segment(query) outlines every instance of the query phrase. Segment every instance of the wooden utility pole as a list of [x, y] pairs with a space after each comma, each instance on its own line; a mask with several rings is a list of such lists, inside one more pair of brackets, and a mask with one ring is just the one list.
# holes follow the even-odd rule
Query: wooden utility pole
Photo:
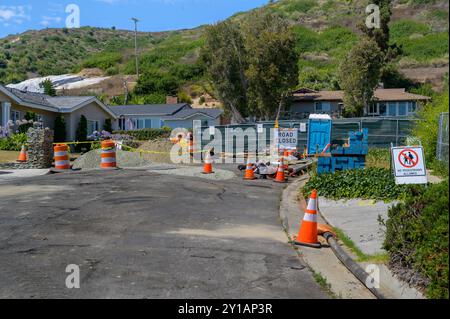
[[137, 37], [137, 23], [140, 21], [136, 18], [132, 18], [133, 22], [134, 20], [135, 28], [135, 51], [136, 67], [136, 71], [137, 77], [139, 80], [139, 59], [138, 54]]

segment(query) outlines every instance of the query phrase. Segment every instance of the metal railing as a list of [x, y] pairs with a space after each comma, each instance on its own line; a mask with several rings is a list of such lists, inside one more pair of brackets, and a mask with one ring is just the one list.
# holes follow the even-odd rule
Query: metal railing
[[448, 164], [449, 162], [449, 113], [447, 112], [445, 113], [441, 113], [439, 121], [439, 131], [437, 145], [437, 159]]
[[[384, 117], [374, 118], [362, 118], [340, 119], [333, 120], [333, 135], [332, 133], [333, 144], [341, 144], [348, 139], [350, 131], [356, 131], [365, 128], [369, 128], [369, 147], [388, 148], [393, 144], [396, 146], [400, 146], [404, 144], [408, 136], [410, 136], [417, 119], [413, 118], [400, 118]], [[274, 128], [275, 121], [250, 123], [234, 125], [219, 126], [215, 128], [220, 131], [223, 137], [225, 137], [225, 130], [240, 128], [244, 130], [248, 128], [253, 128], [256, 130], [258, 124], [262, 124], [265, 131], [266, 137], [259, 134], [256, 143], [265, 139], [270, 142], [270, 129]], [[298, 139], [298, 147], [301, 151], [307, 143], [308, 119], [302, 120], [288, 120], [280, 121], [280, 128], [300, 128], [303, 122], [304, 129], [306, 123], [306, 132], [299, 132]], [[202, 135], [202, 147], [210, 142], [215, 138], [212, 136], [207, 140]], [[256, 142], [253, 140], [249, 140], [245, 137], [245, 148], [251, 142]], [[225, 149], [225, 144], [230, 142], [223, 138], [223, 146]], [[263, 149], [260, 145], [257, 150]], [[205, 126], [202, 131], [207, 129]]]

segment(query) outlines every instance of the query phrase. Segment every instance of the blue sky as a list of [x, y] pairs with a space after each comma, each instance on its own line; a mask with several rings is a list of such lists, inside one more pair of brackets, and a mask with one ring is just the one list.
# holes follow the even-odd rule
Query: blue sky
[[133, 29], [133, 23], [130, 18], [135, 17], [141, 20], [138, 28], [142, 31], [160, 31], [195, 27], [204, 24], [208, 24], [222, 20], [240, 11], [244, 11], [264, 5], [269, 0], [79, 0], [65, 1], [53, 0], [49, 1], [35, 0], [28, 1], [24, 0], [0, 0], [0, 37], [23, 32], [30, 29], [60, 28], [66, 26], [66, 20], [69, 14], [65, 12], [68, 4], [76, 4], [80, 10], [80, 26], [110, 27], [114, 26], [119, 29]]

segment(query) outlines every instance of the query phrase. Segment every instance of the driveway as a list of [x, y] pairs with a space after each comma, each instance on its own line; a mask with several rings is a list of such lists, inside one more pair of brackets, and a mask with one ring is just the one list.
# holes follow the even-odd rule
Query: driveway
[[[283, 186], [267, 181], [244, 182], [239, 177], [226, 181], [216, 181], [138, 171], [122, 171], [95, 171], [72, 174], [49, 175], [14, 181], [0, 185], [0, 298], [328, 298], [313, 279], [310, 272], [287, 241], [279, 220], [278, 207]], [[79, 265], [81, 272], [81, 288], [69, 290], [65, 287], [66, 268], [69, 264]]]

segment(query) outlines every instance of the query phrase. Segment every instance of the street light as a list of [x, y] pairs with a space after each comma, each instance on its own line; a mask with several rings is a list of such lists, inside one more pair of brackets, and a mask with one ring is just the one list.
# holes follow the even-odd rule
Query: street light
[[132, 22], [133, 20], [135, 24], [135, 49], [136, 67], [136, 72], [138, 79], [139, 77], [139, 66], [138, 55], [137, 38], [137, 23], [141, 20], [139, 20], [136, 18], [132, 18]]

